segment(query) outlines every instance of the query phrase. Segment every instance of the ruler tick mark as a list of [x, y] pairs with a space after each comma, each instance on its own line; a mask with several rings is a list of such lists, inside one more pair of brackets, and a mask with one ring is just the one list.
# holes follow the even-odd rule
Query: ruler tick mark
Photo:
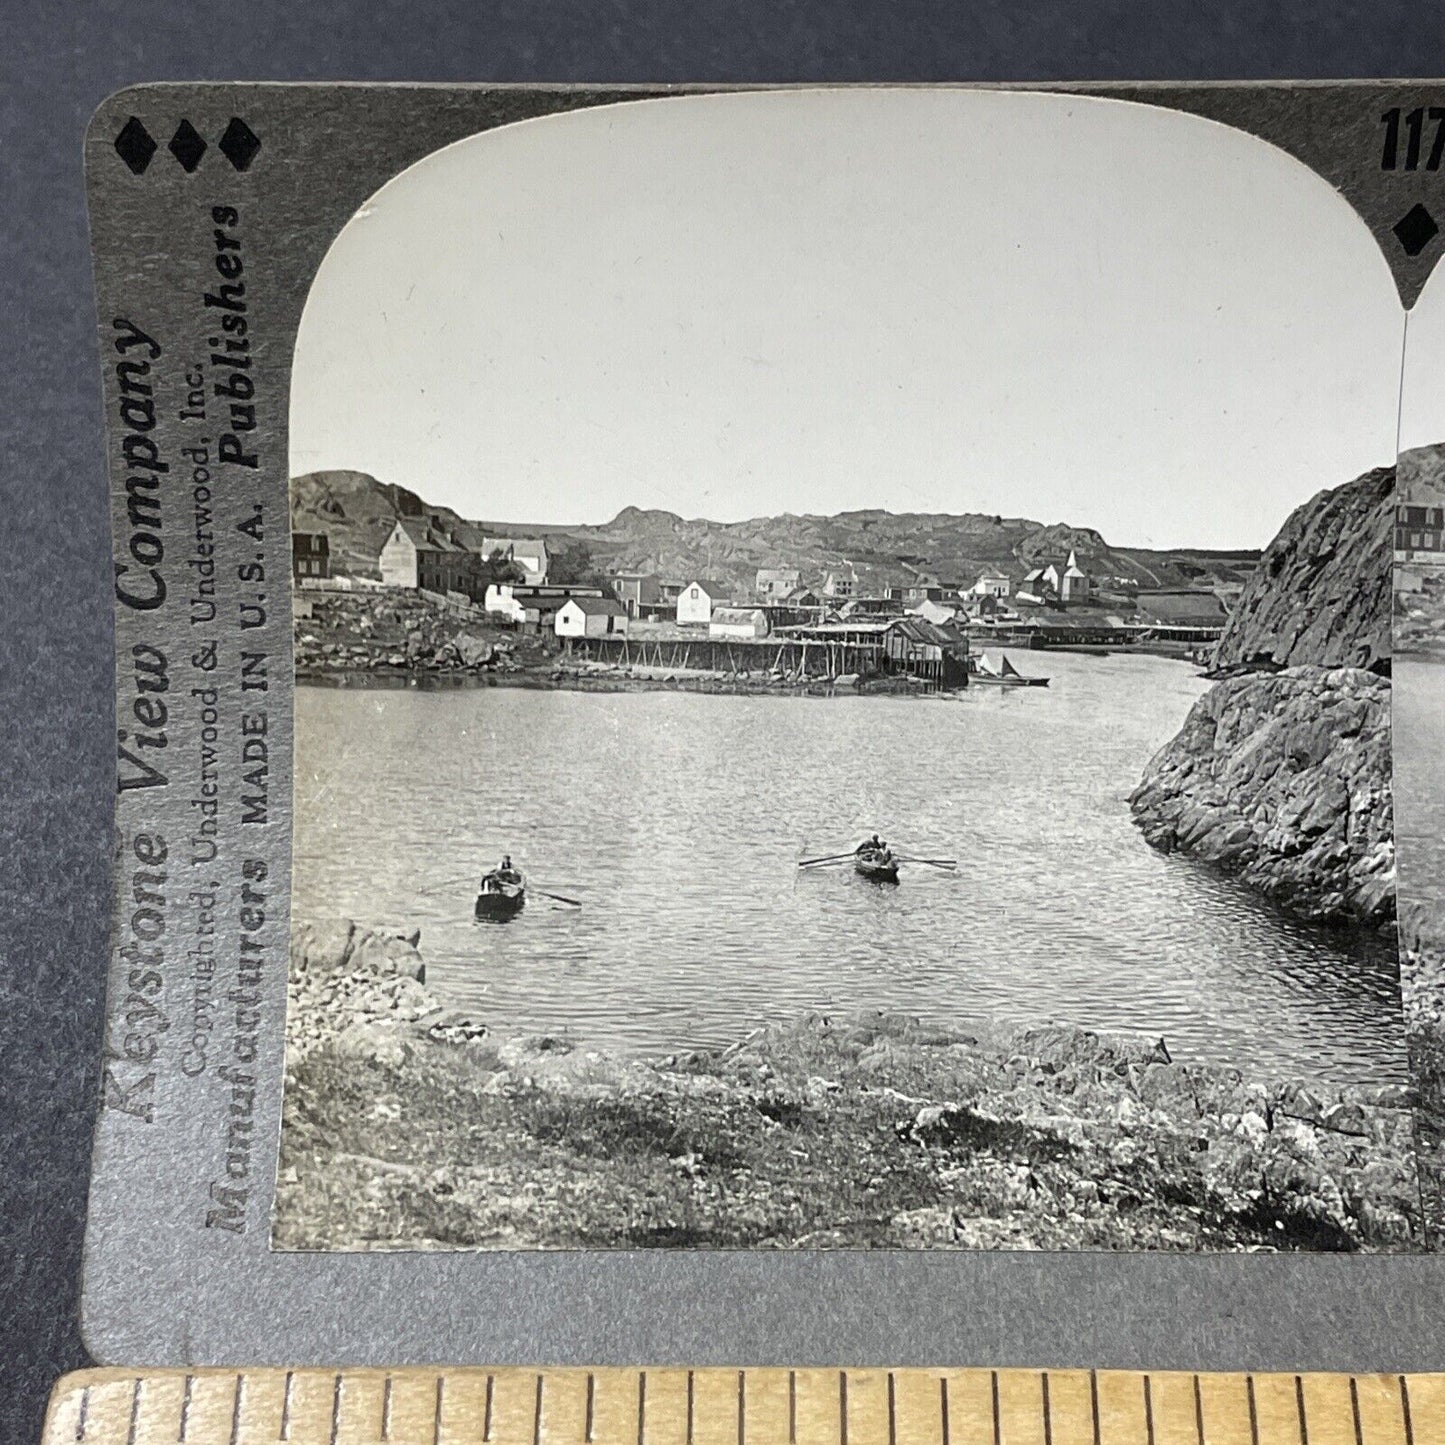
[[887, 1376], [888, 1436], [889, 1445], [897, 1445], [896, 1410], [896, 1385], [894, 1372], [890, 1370]]
[[393, 1383], [391, 1373], [385, 1376], [383, 1394], [381, 1428], [381, 1441], [389, 1441], [391, 1432]]
[[330, 1432], [330, 1445], [336, 1445], [339, 1433], [340, 1418], [343, 1390], [343, 1377], [339, 1373], [334, 1377]]
[[590, 1371], [587, 1376], [586, 1385], [585, 1417], [584, 1424], [584, 1439], [585, 1445], [590, 1445], [593, 1439], [594, 1421], [595, 1377]]
[[1001, 1424], [998, 1374], [996, 1370], [990, 1371], [991, 1389], [992, 1435], [994, 1445], [1002, 1445], [1002, 1435]]
[[1414, 1438], [1408, 1385], [1405, 1375], [1400, 1375], [1399, 1382], [1405, 1445], [1414, 1445]]
[[1147, 1445], [1155, 1445], [1155, 1431], [1152, 1398], [1152, 1390], [1150, 1377], [1146, 1372], [1142, 1379], [1143, 1401], [1144, 1405]]
[[[796, 1397], [796, 1374], [795, 1370], [789, 1370], [788, 1393], [788, 1437], [789, 1445], [796, 1445], [797, 1402]], [[691, 1420], [691, 1413], [689, 1409], [689, 1427]], [[689, 1428], [689, 1443], [691, 1439], [691, 1433]]]
[[544, 1385], [544, 1376], [539, 1372], [536, 1377], [533, 1431], [533, 1439], [534, 1445], [540, 1445], [542, 1432], [543, 1393]]
[[1301, 1445], [1309, 1445], [1309, 1437], [1303, 1389], [1302, 1379], [1301, 1375], [1295, 1375], [1295, 1381], [1296, 1401]]
[[1257, 1409], [1254, 1380], [1253, 1374], [1248, 1374], [1245, 1381], [1250, 1423], [1250, 1433], [1252, 1445], [1260, 1445]]
[[494, 1375], [488, 1374], [486, 1382], [484, 1404], [483, 1431], [482, 1438], [484, 1442], [490, 1441], [491, 1437], [494, 1387]]
[[443, 1408], [445, 1384], [445, 1375], [438, 1375], [435, 1393], [434, 1426], [434, 1445], [440, 1445], [442, 1434]]
[[230, 1445], [238, 1445], [243, 1398], [244, 1376], [238, 1372], [236, 1377], [233, 1396], [231, 1418]]
[[694, 1372], [690, 1369], [687, 1373], [686, 1413], [686, 1437], [687, 1445], [692, 1445], [694, 1426]]
[[744, 1370], [738, 1370], [737, 1424], [737, 1445], [745, 1445], [746, 1376]]
[[183, 1443], [187, 1440], [194, 1385], [194, 1377], [188, 1373], [185, 1378], [178, 1436], [178, 1441]]
[[839, 1375], [840, 1441], [840, 1445], [848, 1445], [848, 1388], [846, 1372], [840, 1370]]
[[646, 1370], [639, 1371], [638, 1390], [638, 1404], [637, 1445], [644, 1445], [646, 1420]]
[[138, 1418], [144, 1381], [138, 1376], [134, 1382], [127, 1434], [127, 1445], [135, 1445], [137, 1433]]
[[1362, 1428], [1358, 1396], [1357, 1381], [1355, 1376], [1350, 1375], [1350, 1394], [1355, 1445], [1363, 1445]]
[[1198, 1445], [1206, 1445], [1203, 1419], [1202, 1396], [1200, 1379], [1197, 1373], [1193, 1376], [1193, 1388], [1196, 1430]]
[[279, 1441], [289, 1441], [291, 1432], [291, 1421], [292, 1399], [294, 1384], [294, 1371], [287, 1370], [285, 1377], [283, 1392], [282, 1410], [279, 1430]]
[[940, 1383], [941, 1441], [943, 1445], [950, 1445], [950, 1419], [948, 1381], [946, 1377], [941, 1377]]
[[[1041, 1392], [1043, 1416], [1044, 1445], [1053, 1445], [1049, 1372], [1043, 1371], [1041, 1375]], [[1150, 1445], [1154, 1445], [1151, 1436]]]
[[76, 1441], [84, 1439], [86, 1431], [90, 1391], [88, 1386], [82, 1389], [78, 1406], [75, 1436]]

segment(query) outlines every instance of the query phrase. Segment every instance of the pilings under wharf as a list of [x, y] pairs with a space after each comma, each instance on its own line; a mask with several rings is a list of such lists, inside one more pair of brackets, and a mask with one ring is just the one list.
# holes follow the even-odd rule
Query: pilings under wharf
[[597, 663], [618, 667], [762, 674], [775, 673], [800, 679], [822, 679], [851, 673], [865, 675], [881, 672], [886, 658], [881, 644], [836, 641], [699, 638], [644, 639], [610, 636], [565, 639], [564, 659]]
[[[726, 674], [777, 675], [792, 681], [823, 680], [852, 674], [862, 677], [906, 673], [940, 686], [946, 681], [942, 660], [889, 658], [882, 641], [797, 639], [651, 638], [605, 637], [565, 638], [563, 661], [596, 663], [619, 668], [645, 668], [664, 671], [699, 670]], [[949, 686], [967, 685], [961, 668], [949, 669]]]

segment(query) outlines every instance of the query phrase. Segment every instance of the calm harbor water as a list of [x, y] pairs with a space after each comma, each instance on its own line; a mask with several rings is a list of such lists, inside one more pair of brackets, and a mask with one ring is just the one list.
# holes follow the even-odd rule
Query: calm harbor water
[[[1050, 1020], [1163, 1034], [1176, 1058], [1230, 1063], [1249, 1072], [1357, 1082], [1400, 1080], [1405, 1074], [1393, 941], [1290, 922], [1240, 885], [1186, 859], [1155, 854], [1132, 827], [1125, 799], [1153, 751], [1175, 733], [1205, 684], [1180, 662], [1144, 656], [1016, 655], [1022, 670], [1050, 674], [1049, 689], [971, 689], [961, 701], [474, 689], [449, 691], [298, 688], [294, 916], [343, 916], [400, 929], [421, 926], [430, 987], [506, 1031], [539, 1029], [622, 1051], [655, 1052], [730, 1042], [761, 1023], [811, 1010], [890, 1009], [950, 1026]], [[958, 857], [958, 874], [912, 865], [891, 889], [830, 867], [799, 873], [799, 858], [840, 852], [876, 828], [906, 854]], [[534, 898], [506, 925], [473, 922], [474, 879], [506, 849], [537, 886], [583, 901], [581, 910]]]

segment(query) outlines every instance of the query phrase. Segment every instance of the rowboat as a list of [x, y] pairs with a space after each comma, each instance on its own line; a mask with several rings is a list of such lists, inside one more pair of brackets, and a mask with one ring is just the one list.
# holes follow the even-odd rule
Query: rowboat
[[970, 684], [992, 685], [1006, 687], [1025, 687], [1048, 686], [1050, 679], [1046, 677], [1031, 677], [1020, 674], [1003, 653], [995, 655], [985, 652], [979, 656], [974, 670], [969, 677]]
[[504, 921], [516, 915], [525, 905], [526, 885], [522, 875], [516, 869], [491, 871], [482, 878], [475, 904], [475, 918], [496, 921]]
[[899, 865], [891, 852], [878, 852], [871, 850], [855, 854], [855, 870], [862, 876], [876, 882], [885, 883], [897, 883], [899, 879]]

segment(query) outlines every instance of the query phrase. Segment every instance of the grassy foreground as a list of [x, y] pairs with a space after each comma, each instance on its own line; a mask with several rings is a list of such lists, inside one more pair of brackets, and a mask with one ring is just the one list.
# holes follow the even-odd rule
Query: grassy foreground
[[758, 1030], [728, 1049], [628, 1061], [549, 1038], [495, 1040], [478, 1021], [445, 1011], [426, 990], [416, 944], [346, 925], [298, 928], [293, 947], [286, 1103], [273, 1242], [281, 1249], [723, 1247], [918, 1247], [1407, 1250], [1424, 1248], [1408, 1092], [1400, 1088], [1334, 1091], [1248, 1081], [1232, 1070], [1175, 1064], [1161, 1045], [1053, 1026], [976, 1039], [891, 1016], [803, 1019]]

